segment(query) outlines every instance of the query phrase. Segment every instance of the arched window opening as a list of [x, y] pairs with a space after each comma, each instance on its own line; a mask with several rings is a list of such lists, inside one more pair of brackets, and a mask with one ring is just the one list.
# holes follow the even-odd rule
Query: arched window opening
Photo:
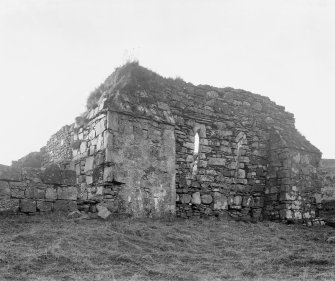
[[197, 171], [198, 165], [199, 155], [200, 141], [199, 134], [197, 131], [194, 138], [194, 151], [192, 167], [192, 174], [195, 175]]

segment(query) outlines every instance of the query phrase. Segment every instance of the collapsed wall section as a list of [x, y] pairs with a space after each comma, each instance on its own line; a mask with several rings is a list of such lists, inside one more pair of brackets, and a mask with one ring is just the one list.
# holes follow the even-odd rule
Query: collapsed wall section
[[72, 154], [71, 143], [70, 132], [73, 128], [73, 126], [65, 125], [67, 126], [62, 127], [58, 132], [51, 136], [51, 137], [47, 143], [45, 150], [43, 154], [43, 160], [42, 165], [45, 166], [54, 163], [67, 165], [66, 164], [72, 161]]

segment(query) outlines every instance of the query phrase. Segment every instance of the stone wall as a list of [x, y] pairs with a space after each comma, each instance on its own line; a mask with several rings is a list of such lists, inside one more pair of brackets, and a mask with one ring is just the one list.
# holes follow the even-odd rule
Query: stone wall
[[335, 159], [322, 159], [320, 167], [320, 172], [319, 172], [322, 183], [322, 187], [321, 191], [322, 201], [320, 213], [320, 216], [328, 222], [331, 222], [334, 226], [335, 220]]
[[265, 213], [269, 219], [276, 220], [283, 219], [308, 222], [313, 220], [316, 216], [321, 206], [321, 183], [319, 180], [317, 167], [319, 166], [320, 154], [302, 150], [297, 147], [292, 147], [285, 142], [279, 132], [272, 133], [270, 149], [270, 161], [266, 187]]
[[67, 170], [62, 170], [56, 165], [51, 165], [44, 169], [24, 168], [17, 169], [4, 166], [0, 167], [0, 213], [25, 213], [29, 214], [51, 212], [59, 212], [57, 211], [68, 212], [73, 211], [77, 209], [78, 191], [75, 180], [75, 172]]
[[108, 208], [111, 213], [125, 213], [135, 216], [157, 216], [175, 212], [175, 141], [173, 124], [165, 122], [156, 122], [148, 118], [138, 117], [122, 112], [108, 109], [105, 105], [105, 100], [101, 100], [98, 106], [76, 119], [76, 124], [62, 128], [58, 133], [53, 136], [46, 146], [47, 153], [50, 157], [50, 162], [57, 163], [63, 168], [75, 171], [76, 175], [76, 185], [78, 189], [78, 209], [84, 211], [94, 211], [94, 205], [98, 203]]
[[67, 126], [62, 127], [59, 131], [52, 136], [47, 143], [45, 150], [43, 154], [43, 166], [53, 163], [59, 163], [57, 164], [67, 163], [72, 160], [72, 154], [70, 134], [70, 130], [72, 130], [73, 126], [65, 125]]
[[[189, 94], [180, 99], [181, 92], [171, 97], [179, 101], [172, 110], [176, 119], [177, 159], [177, 215], [183, 217], [224, 214], [226, 212], [234, 218], [245, 220], [259, 220], [264, 216], [270, 219], [303, 219], [296, 211], [294, 218], [290, 214], [291, 206], [285, 204], [288, 196], [299, 206], [300, 215], [304, 211], [304, 218], [309, 219], [315, 216], [315, 193], [321, 191], [315, 189], [316, 169], [320, 155], [294, 128], [294, 119], [292, 114], [285, 112], [283, 107], [277, 105], [264, 97], [257, 96], [241, 90], [210, 90], [204, 88], [197, 91], [198, 97]], [[194, 136], [198, 132], [200, 136], [200, 147], [196, 173], [191, 173], [194, 162], [193, 150], [194, 146]], [[281, 135], [281, 146], [277, 148], [273, 136], [281, 131], [290, 132], [285, 135]], [[291, 159], [298, 153], [304, 154], [302, 161], [295, 162]], [[292, 193], [294, 189], [296, 198]]]

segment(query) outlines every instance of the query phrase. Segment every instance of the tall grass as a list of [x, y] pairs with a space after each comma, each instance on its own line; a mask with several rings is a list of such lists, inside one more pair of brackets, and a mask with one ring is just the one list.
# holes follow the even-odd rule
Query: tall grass
[[334, 229], [326, 227], [310, 228], [302, 226], [271, 223], [248, 224], [231, 221], [213, 220], [122, 220], [114, 219], [106, 221], [94, 220], [68, 220], [59, 216], [51, 215], [46, 217], [36, 216], [0, 218], [0, 280], [335, 280], [335, 245], [326, 243], [327, 237], [335, 235]]

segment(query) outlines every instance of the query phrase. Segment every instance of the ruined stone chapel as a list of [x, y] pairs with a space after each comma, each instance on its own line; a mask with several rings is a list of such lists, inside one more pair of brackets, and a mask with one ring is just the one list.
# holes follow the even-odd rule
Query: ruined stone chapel
[[[218, 88], [206, 85], [195, 86], [180, 79], [167, 79], [132, 62], [116, 69], [89, 97], [87, 111], [76, 118], [76, 123], [65, 126], [52, 136], [45, 147], [39, 152], [16, 161], [11, 167], [0, 166], [0, 210], [25, 213], [78, 210], [88, 212], [95, 212], [99, 206], [104, 206], [112, 213], [122, 213], [137, 217], [160, 217], [170, 214], [183, 218], [226, 215], [239, 219], [257, 221], [261, 219], [307, 221], [317, 217], [321, 198], [321, 181], [317, 173], [322, 153], [295, 129], [295, 116], [266, 97], [243, 90], [230, 88]], [[36, 161], [30, 161], [33, 156]]]

